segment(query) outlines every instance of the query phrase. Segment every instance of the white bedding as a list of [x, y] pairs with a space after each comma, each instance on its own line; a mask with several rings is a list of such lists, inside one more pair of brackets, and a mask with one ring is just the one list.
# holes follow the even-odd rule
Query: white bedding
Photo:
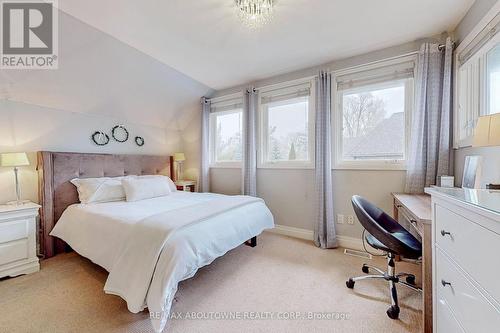
[[[194, 275], [198, 268], [208, 264], [218, 257], [249, 239], [260, 234], [263, 230], [274, 227], [273, 217], [263, 201], [255, 201], [200, 220], [198, 223], [189, 223], [177, 229], [169, 236], [169, 240], [163, 247], [151, 280], [147, 288], [147, 294], [142, 305], [127, 299], [127, 295], [121, 295], [127, 302], [130, 311], [136, 312], [148, 307], [152, 315], [152, 324], [156, 331], [161, 331], [165, 325], [171, 303], [179, 282]], [[67, 208], [50, 235], [61, 238], [76, 251], [111, 272], [125, 251], [129, 237], [135, 237], [141, 222], [156, 216], [173, 218], [177, 209], [180, 213], [190, 206], [201, 207], [203, 202], [216, 202], [225, 196], [206, 193], [201, 194], [197, 193], [175, 192], [168, 196], [133, 202], [111, 202], [86, 205], [78, 203]], [[114, 293], [112, 289], [106, 292]]]

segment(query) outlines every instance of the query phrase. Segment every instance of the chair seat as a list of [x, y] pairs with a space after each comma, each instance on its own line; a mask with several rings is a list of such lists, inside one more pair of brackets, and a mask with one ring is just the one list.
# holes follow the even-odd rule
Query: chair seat
[[422, 252], [421, 243], [416, 240], [411, 234], [403, 232], [397, 232], [392, 235], [397, 238], [403, 243], [405, 248], [404, 251], [397, 252], [387, 247], [373, 236], [367, 232], [365, 238], [368, 244], [372, 247], [381, 251], [393, 253], [398, 255], [402, 255], [407, 258], [412, 259], [417, 259], [422, 256]]

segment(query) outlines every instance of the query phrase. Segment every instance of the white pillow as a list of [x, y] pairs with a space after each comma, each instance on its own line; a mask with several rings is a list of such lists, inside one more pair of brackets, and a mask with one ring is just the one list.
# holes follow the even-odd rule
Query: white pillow
[[125, 178], [122, 180], [122, 184], [125, 191], [127, 201], [136, 201], [169, 195], [171, 192], [169, 184], [167, 177], [136, 177], [134, 178]]
[[176, 192], [177, 190], [177, 188], [175, 184], [172, 180], [172, 179], [167, 176], [161, 175], [144, 175], [140, 176], [136, 176], [139, 178], [165, 178], [168, 183], [171, 192]]
[[126, 196], [122, 184], [122, 179], [127, 177], [116, 177], [112, 178], [106, 177], [101, 177], [99, 178], [82, 178], [84, 179], [76, 178], [71, 180], [71, 183], [77, 187], [80, 202], [84, 204], [103, 202], [120, 201], [125, 200]]

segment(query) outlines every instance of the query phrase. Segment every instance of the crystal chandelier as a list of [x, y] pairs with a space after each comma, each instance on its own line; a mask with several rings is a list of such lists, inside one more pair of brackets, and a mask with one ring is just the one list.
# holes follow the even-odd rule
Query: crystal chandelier
[[251, 28], [257, 28], [269, 22], [272, 16], [274, 0], [235, 0], [237, 5], [238, 13], [240, 18], [244, 24]]

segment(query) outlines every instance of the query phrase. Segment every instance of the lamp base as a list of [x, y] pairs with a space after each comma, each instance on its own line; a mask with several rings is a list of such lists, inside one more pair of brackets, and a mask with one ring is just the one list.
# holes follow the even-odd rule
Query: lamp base
[[29, 203], [31, 202], [28, 200], [15, 200], [13, 201], [7, 202], [6, 205], [19, 206]]

